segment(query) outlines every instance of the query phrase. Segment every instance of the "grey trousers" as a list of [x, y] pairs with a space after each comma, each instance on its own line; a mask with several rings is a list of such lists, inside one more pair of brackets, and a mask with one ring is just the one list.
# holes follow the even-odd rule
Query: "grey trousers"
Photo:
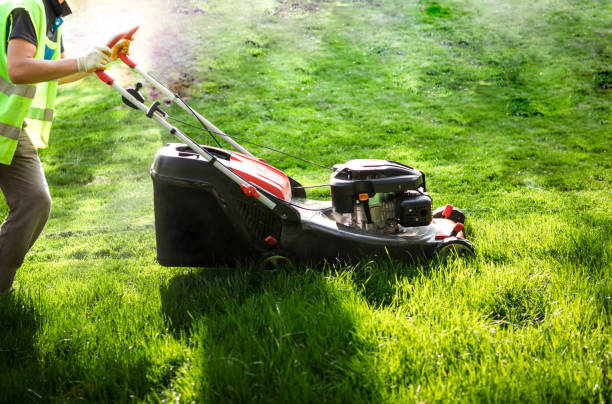
[[0, 164], [0, 187], [10, 211], [0, 229], [0, 294], [8, 291], [12, 284], [17, 270], [22, 264], [26, 254], [38, 237], [46, 224], [51, 208], [51, 199], [48, 186], [36, 148], [32, 145], [24, 128], [19, 136], [17, 148], [11, 164], [7, 165]]

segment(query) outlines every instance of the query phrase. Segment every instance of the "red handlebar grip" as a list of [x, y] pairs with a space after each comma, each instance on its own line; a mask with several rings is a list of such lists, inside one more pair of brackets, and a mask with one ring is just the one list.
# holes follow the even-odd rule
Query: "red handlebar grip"
[[117, 35], [107, 43], [107, 45], [110, 49], [122, 39], [124, 38], [125, 33], [122, 33]]
[[135, 26], [135, 27], [125, 32], [123, 39], [133, 40], [133, 36], [135, 33], [139, 28], [139, 26]]
[[120, 53], [119, 56], [120, 59], [128, 66], [133, 69], [134, 68], [136, 67], [136, 63], [131, 60], [126, 54], [122, 53]]
[[[139, 25], [135, 27], [117, 35], [108, 42], [107, 45], [109, 48], [113, 48], [120, 40], [125, 39], [132, 40], [134, 33], [139, 29]], [[108, 75], [103, 70], [99, 70], [95, 72], [99, 79], [109, 86], [114, 83], [114, 79]], [[136, 63], [132, 62], [125, 54], [119, 54], [122, 61], [132, 68], [136, 67]]]
[[134, 33], [139, 29], [139, 25], [135, 27], [117, 35], [113, 38], [107, 44], [108, 47], [111, 48], [118, 43], [121, 39], [125, 39], [132, 40], [133, 38]]
[[109, 86], [113, 84], [114, 80], [114, 79], [105, 73], [105, 71], [101, 70], [97, 70], [95, 73], [101, 81], [102, 81]]

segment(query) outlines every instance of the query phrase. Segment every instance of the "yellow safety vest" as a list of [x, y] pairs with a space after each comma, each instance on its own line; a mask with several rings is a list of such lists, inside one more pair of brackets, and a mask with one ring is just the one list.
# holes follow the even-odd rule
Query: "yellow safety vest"
[[61, 25], [58, 29], [57, 42], [53, 42], [47, 38], [47, 22], [44, 3], [40, 0], [2, 0], [0, 4], [0, 14], [2, 42], [0, 48], [0, 164], [10, 164], [17, 146], [17, 140], [25, 122], [28, 128], [27, 132], [33, 144], [37, 147], [42, 148], [47, 146], [52, 123], [58, 82], [55, 80], [34, 85], [26, 84], [15, 85], [10, 81], [7, 71], [7, 52], [8, 36], [11, 31], [12, 19], [11, 14], [13, 10], [21, 8], [27, 11], [32, 21], [38, 39], [38, 43], [34, 58], [44, 61], [46, 52], [51, 53], [50, 60], [58, 60], [61, 56]]

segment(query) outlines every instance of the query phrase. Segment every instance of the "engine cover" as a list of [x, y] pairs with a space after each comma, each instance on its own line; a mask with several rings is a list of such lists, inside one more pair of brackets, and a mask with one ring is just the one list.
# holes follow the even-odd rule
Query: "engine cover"
[[335, 165], [330, 181], [332, 204], [335, 210], [340, 213], [352, 213], [355, 201], [359, 199], [359, 195], [366, 194], [371, 197], [378, 193], [402, 193], [406, 191], [421, 189], [425, 192], [425, 175], [419, 170], [390, 160], [356, 159], [343, 164]]
[[432, 220], [432, 200], [430, 196], [424, 192], [414, 191], [408, 191], [397, 197], [395, 207], [395, 216], [399, 221], [400, 225], [405, 227], [422, 226], [428, 225]]

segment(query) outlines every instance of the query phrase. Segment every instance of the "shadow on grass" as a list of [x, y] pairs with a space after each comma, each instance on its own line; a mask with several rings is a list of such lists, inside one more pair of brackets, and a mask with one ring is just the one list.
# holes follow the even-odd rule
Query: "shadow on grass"
[[373, 307], [387, 307], [392, 303], [399, 281], [407, 281], [411, 283], [416, 278], [422, 276], [428, 276], [444, 261], [434, 260], [427, 260], [423, 258], [410, 262], [403, 262], [388, 256], [359, 261], [348, 267], [337, 265], [330, 267], [333, 272], [342, 276], [348, 277], [355, 290]]
[[201, 386], [198, 392], [199, 401], [222, 402], [257, 402], [264, 401], [289, 402], [293, 400], [312, 402], [324, 397], [343, 402], [380, 401], [381, 382], [375, 372], [371, 359], [376, 346], [363, 335], [360, 322], [367, 313], [363, 304], [348, 282], [332, 280], [320, 271], [281, 271], [273, 276], [265, 276], [250, 267], [231, 270], [195, 270], [189, 274], [175, 277], [161, 291], [163, 309], [170, 321], [174, 332], [180, 334], [186, 333], [197, 342], [196, 366], [200, 366]]
[[11, 293], [0, 297], [0, 358], [0, 392], [0, 402], [13, 403], [37, 400], [37, 392], [31, 388], [36, 381], [37, 372], [34, 370], [38, 367], [37, 352], [34, 346], [34, 337], [39, 327], [40, 319], [31, 296], [25, 296], [21, 294]]
[[[183, 354], [170, 351], [161, 352], [152, 348], [132, 349], [135, 339], [142, 335], [130, 335], [116, 322], [119, 311], [113, 310], [118, 306], [114, 289], [109, 288], [109, 282], [91, 288], [93, 292], [80, 295], [81, 306], [91, 310], [91, 302], [106, 315], [83, 321], [78, 308], [66, 305], [56, 312], [43, 295], [34, 295], [18, 290], [14, 295], [0, 297], [0, 403], [59, 402], [127, 402], [136, 397], [144, 397], [159, 385], [169, 384], [173, 375], [172, 370]], [[110, 296], [113, 306], [105, 308], [107, 302], [103, 296]], [[128, 337], [122, 341], [117, 341], [117, 333]], [[133, 329], [134, 322], [125, 321], [127, 328]]]

